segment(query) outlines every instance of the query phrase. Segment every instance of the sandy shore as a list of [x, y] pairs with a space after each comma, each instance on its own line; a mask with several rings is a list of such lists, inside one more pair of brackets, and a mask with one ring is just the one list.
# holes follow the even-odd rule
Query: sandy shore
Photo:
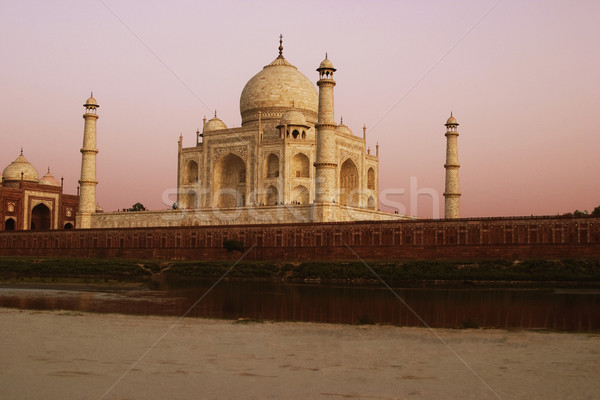
[[381, 326], [357, 326], [302, 323], [237, 323], [230, 321], [199, 319], [185, 319], [176, 324], [178, 318], [19, 310], [0, 308], [0, 397], [4, 399], [370, 399], [596, 399], [600, 392], [600, 335], [500, 331], [496, 330], [434, 330], [466, 364], [468, 368], [428, 329]]

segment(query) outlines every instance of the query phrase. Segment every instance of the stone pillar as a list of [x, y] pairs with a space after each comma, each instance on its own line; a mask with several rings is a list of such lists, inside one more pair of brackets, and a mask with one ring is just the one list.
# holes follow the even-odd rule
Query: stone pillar
[[458, 123], [451, 113], [451, 117], [447, 121], [445, 125], [447, 129], [445, 135], [447, 139], [446, 156], [446, 162], [444, 166], [446, 171], [445, 182], [445, 190], [444, 194], [445, 200], [445, 219], [453, 219], [460, 218], [460, 212], [459, 201], [461, 194], [459, 190], [459, 181], [458, 170], [460, 166], [458, 162], [458, 157], [457, 138], [459, 134], [457, 130]]
[[336, 70], [331, 62], [326, 58], [317, 69], [320, 78], [317, 84], [319, 89], [318, 121], [315, 127], [317, 144], [315, 165], [316, 169], [315, 189], [316, 188], [315, 198], [317, 203], [337, 203], [337, 192], [336, 175], [337, 165], [335, 131], [337, 125], [334, 120], [334, 104], [333, 89], [336, 83], [333, 79], [333, 74]]
[[79, 207], [78, 211], [76, 227], [79, 229], [89, 229], [91, 226], [91, 214], [96, 213], [96, 187], [97, 183], [96, 176], [96, 156], [98, 152], [96, 145], [96, 122], [98, 118], [96, 110], [99, 106], [92, 95], [84, 105], [86, 111], [83, 116], [84, 120], [84, 130], [83, 145], [81, 149], [82, 156], [81, 173], [81, 177], [79, 181], [80, 187]]

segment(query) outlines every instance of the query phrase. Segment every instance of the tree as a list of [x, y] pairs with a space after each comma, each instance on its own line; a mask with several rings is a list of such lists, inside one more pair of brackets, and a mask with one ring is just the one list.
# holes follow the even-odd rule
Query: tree
[[600, 206], [598, 206], [592, 211], [591, 215], [596, 216], [600, 216]]
[[587, 210], [582, 211], [578, 210], [575, 210], [573, 213], [574, 216], [577, 217], [581, 217], [589, 215]]
[[127, 210], [129, 211], [145, 211], [146, 209], [143, 204], [139, 203], [135, 203], [132, 207]]

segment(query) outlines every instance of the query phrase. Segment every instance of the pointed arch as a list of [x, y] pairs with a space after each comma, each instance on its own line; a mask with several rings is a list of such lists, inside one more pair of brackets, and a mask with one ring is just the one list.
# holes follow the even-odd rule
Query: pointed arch
[[271, 206], [271, 205], [275, 205], [279, 202], [278, 195], [278, 190], [275, 186], [271, 185], [266, 189], [265, 200], [265, 204]]
[[192, 160], [188, 161], [185, 168], [184, 183], [188, 184], [197, 183], [199, 179], [198, 170], [198, 164], [195, 160]]
[[31, 230], [46, 230], [51, 229], [51, 213], [49, 208], [45, 204], [41, 203], [32, 208], [31, 214]]
[[375, 173], [374, 168], [370, 167], [368, 170], [367, 175], [367, 188], [371, 190], [374, 190], [375, 188]]
[[308, 156], [303, 153], [298, 153], [292, 158], [291, 165], [291, 178], [310, 178], [310, 164]]
[[213, 205], [222, 208], [231, 208], [245, 205], [246, 193], [246, 164], [240, 157], [232, 153], [228, 153], [219, 159], [215, 166], [213, 174]]
[[340, 180], [339, 184], [340, 192], [340, 204], [357, 207], [359, 202], [358, 183], [358, 170], [352, 159], [347, 159], [342, 165], [340, 169]]
[[279, 157], [272, 153], [270, 154], [269, 154], [266, 160], [265, 167], [265, 178], [275, 178], [279, 177]]
[[12, 218], [8, 218], [7, 220], [6, 218], [4, 229], [8, 231], [12, 231], [16, 229], [16, 221]]
[[302, 185], [297, 185], [292, 191], [292, 202], [293, 204], [297, 204], [304, 205], [309, 204], [309, 189]]
[[372, 210], [376, 209], [376, 202], [374, 197], [373, 196], [369, 196], [368, 201], [367, 207]]

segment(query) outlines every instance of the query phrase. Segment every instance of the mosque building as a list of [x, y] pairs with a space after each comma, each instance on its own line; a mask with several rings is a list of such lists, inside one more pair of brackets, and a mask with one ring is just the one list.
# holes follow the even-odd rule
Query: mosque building
[[32, 230], [65, 229], [75, 228], [76, 218], [80, 196], [64, 194], [63, 189], [62, 178], [60, 183], [51, 173], [49, 167], [46, 174], [40, 179], [36, 169], [25, 157], [22, 150], [20, 155], [4, 169], [0, 178], [0, 219], [2, 223], [0, 230]]

